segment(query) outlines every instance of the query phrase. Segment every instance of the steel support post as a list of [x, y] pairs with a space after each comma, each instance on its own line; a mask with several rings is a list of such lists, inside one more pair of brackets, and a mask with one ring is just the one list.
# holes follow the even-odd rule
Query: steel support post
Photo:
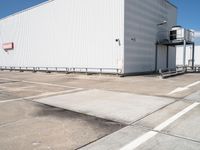
[[195, 51], [195, 44], [193, 42], [192, 47], [192, 69], [194, 69], [194, 63], [195, 59], [194, 61]]
[[155, 56], [155, 72], [157, 72], [157, 63], [158, 59], [157, 61], [158, 53], [158, 43], [156, 43], [156, 47]]
[[183, 66], [185, 69], [186, 63], [186, 40], [184, 40], [184, 44], [183, 55]]
[[169, 46], [167, 44], [167, 49], [166, 62], [166, 67], [168, 70], [169, 66]]

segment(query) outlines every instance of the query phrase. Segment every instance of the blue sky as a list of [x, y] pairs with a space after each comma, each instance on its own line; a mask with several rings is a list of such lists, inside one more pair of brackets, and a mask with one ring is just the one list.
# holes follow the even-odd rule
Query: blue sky
[[200, 4], [200, 0], [169, 0], [178, 7], [178, 24], [184, 26], [186, 28], [195, 30], [196, 32], [195, 37], [196, 35], [196, 44], [200, 45], [200, 12], [199, 8]]
[[47, 1], [45, 0], [0, 0], [0, 18], [4, 17], [19, 11], [24, 9], [35, 5], [42, 2]]
[[[196, 32], [196, 41], [199, 45], [200, 43], [200, 11], [199, 13], [200, 0], [169, 0], [178, 7], [178, 24], [183, 26], [189, 29], [194, 29]], [[32, 6], [45, 1], [47, 0], [0, 0], [0, 18], [2, 18], [16, 12]]]

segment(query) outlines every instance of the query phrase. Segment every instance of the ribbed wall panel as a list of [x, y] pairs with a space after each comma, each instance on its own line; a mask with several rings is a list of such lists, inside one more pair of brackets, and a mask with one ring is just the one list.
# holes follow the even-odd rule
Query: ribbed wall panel
[[[134, 73], [154, 71], [155, 69], [155, 53], [156, 49], [155, 44], [158, 38], [157, 36], [160, 29], [167, 31], [174, 25], [176, 25], [176, 8], [164, 0], [125, 0], [125, 38], [124, 67], [125, 73]], [[158, 53], [158, 64], [157, 69], [165, 69], [167, 65], [166, 64], [166, 53], [167, 55], [166, 47], [159, 46]], [[169, 68], [175, 68], [175, 60], [176, 54], [174, 48], [170, 48], [169, 53]], [[162, 27], [158, 27], [157, 25], [165, 20], [167, 21], [167, 25], [163, 25]]]
[[123, 43], [119, 46], [118, 42], [115, 40], [119, 38], [122, 43], [125, 35], [123, 34], [124, 4], [123, 0], [56, 0], [14, 15], [0, 21], [0, 44], [8, 42], [14, 42], [15, 46], [15, 49], [7, 52], [1, 49], [0, 52], [0, 66], [34, 67], [54, 67], [95, 68], [99, 68], [122, 69], [123, 49]]
[[[116, 69], [122, 70], [123, 73], [133, 73], [151, 71], [155, 70], [155, 43], [157, 39], [157, 34], [158, 30], [157, 24], [166, 19], [168, 24], [162, 27], [168, 31], [171, 26], [176, 25], [176, 8], [171, 5], [164, 0], [78, 0], [55, 0], [9, 17], [5, 19], [0, 20], [0, 44], [8, 42], [14, 42], [15, 46], [14, 50], [7, 52], [0, 50], [0, 66], [31, 67], [55, 67], [78, 68], [93, 68], [93, 71], [98, 71], [105, 68], [111, 72], [116, 72]], [[166, 68], [166, 47], [159, 47], [158, 58], [158, 68]], [[169, 68], [174, 68], [176, 54], [174, 49], [170, 49], [169, 64]], [[115, 40], [119, 39], [120, 43]]]
[[[183, 54], [184, 50], [183, 46], [178, 46], [176, 50], [177, 51], [176, 54], [176, 65], [183, 65]], [[191, 65], [192, 55], [192, 46], [187, 46], [186, 51], [186, 56], [185, 61], [186, 59], [186, 65]], [[194, 62], [195, 60], [194, 64], [196, 65], [200, 65], [200, 46], [195, 46], [195, 55]]]

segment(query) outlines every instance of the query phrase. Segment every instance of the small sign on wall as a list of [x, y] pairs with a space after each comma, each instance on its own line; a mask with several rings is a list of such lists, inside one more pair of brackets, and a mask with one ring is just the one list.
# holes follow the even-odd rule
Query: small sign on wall
[[10, 43], [3, 43], [3, 45], [2, 46], [5, 51], [12, 50], [14, 49], [14, 43], [12, 42], [8, 42]]

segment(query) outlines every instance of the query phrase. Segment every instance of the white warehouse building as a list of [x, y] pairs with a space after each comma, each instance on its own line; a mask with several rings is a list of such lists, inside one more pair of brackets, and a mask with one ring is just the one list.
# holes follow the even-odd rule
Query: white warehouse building
[[[96, 72], [108, 73], [131, 74], [154, 72], [155, 68], [162, 69], [166, 69], [166, 61], [169, 68], [176, 68], [176, 53], [175, 48], [171, 48], [167, 51], [165, 46], [159, 46], [158, 57], [156, 57], [155, 43], [159, 40], [165, 38], [163, 33], [170, 30], [172, 26], [176, 25], [177, 15], [177, 8], [167, 0], [52, 0], [7, 17], [0, 20], [0, 66], [3, 68], [18, 68], [42, 70], [46, 69], [59, 71]], [[169, 59], [167, 62], [165, 58]], [[168, 52], [169, 56], [166, 56]]]
[[[184, 56], [183, 52], [184, 54], [183, 48], [182, 46], [178, 46], [176, 50], [177, 54], [176, 52], [176, 65], [179, 66], [183, 66], [184, 64]], [[185, 61], [187, 66], [191, 66], [192, 64], [192, 54], [193, 56], [192, 46], [187, 46], [186, 48]], [[196, 47], [195, 45], [194, 61], [194, 65], [196, 66], [200, 66], [200, 47], [198, 44]]]

